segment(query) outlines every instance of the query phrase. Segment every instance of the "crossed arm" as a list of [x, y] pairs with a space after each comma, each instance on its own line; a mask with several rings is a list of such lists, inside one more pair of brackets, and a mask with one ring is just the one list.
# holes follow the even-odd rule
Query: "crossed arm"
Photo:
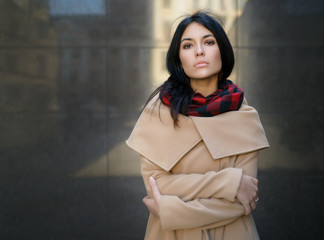
[[142, 156], [141, 159], [141, 168], [144, 181], [148, 194], [143, 201], [153, 215], [160, 218], [163, 229], [181, 229], [201, 227], [205, 226], [215, 227], [224, 225], [236, 219], [244, 214], [248, 215], [256, 206], [255, 200], [257, 196], [257, 181], [256, 177], [257, 169], [257, 152], [250, 152], [252, 153], [238, 155], [234, 168], [227, 168], [218, 172], [212, 171], [202, 174], [172, 174], [160, 168]]

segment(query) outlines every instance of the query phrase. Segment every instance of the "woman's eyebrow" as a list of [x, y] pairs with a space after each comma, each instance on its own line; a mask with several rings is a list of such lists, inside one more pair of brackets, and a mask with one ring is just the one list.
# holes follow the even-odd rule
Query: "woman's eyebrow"
[[[209, 37], [215, 37], [211, 34], [206, 34], [208, 35], [205, 35], [202, 37], [203, 39]], [[193, 39], [191, 38], [185, 38], [180, 41], [182, 42], [186, 40], [192, 41], [191, 40]]]

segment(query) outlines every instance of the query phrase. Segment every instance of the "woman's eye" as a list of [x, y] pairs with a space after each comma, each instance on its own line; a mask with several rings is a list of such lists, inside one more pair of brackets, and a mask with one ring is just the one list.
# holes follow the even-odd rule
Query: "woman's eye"
[[214, 45], [215, 43], [215, 41], [213, 40], [208, 40], [204, 43], [206, 43], [206, 45]]
[[191, 44], [188, 43], [183, 45], [183, 49], [187, 49], [191, 47]]

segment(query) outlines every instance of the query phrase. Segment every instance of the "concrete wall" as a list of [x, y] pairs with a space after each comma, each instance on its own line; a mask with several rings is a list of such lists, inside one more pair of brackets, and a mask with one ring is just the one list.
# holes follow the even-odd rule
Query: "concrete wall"
[[260, 202], [254, 214], [261, 239], [321, 239], [324, 233], [320, 223], [324, 214], [321, 206], [324, 201], [323, 111], [322, 82], [324, 57], [324, 3], [320, 0], [303, 1], [289, 0], [218, 0], [212, 1], [174, 0], [5, 0], [0, 2], [0, 166], [2, 172], [0, 176], [0, 239], [142, 239], [148, 214], [140, 199], [146, 195], [139, 173], [139, 163], [137, 154], [127, 148], [124, 142], [132, 129], [142, 106], [150, 92], [167, 77], [164, 61], [176, 17], [201, 9], [210, 9], [219, 16], [232, 43], [236, 57], [236, 64], [231, 78], [245, 90], [248, 102], [259, 110], [271, 147], [260, 154]]

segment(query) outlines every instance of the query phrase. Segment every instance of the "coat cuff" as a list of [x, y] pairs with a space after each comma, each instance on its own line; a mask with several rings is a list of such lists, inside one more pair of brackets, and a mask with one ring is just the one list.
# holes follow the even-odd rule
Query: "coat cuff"
[[224, 186], [224, 198], [232, 202], [234, 202], [236, 198], [237, 192], [240, 185], [243, 173], [243, 170], [239, 168], [228, 168], [224, 169], [226, 172], [228, 177], [221, 183], [217, 183], [219, 184], [223, 184]]

